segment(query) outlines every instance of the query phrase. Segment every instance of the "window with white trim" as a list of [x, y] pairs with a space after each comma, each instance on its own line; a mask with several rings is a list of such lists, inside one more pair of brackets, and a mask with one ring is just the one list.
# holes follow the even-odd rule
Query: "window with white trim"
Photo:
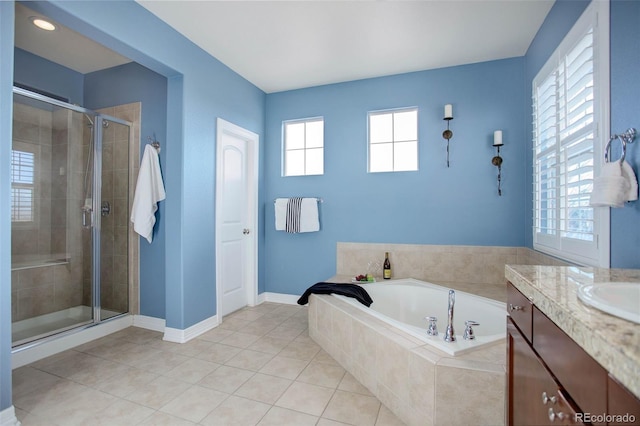
[[295, 120], [283, 122], [283, 176], [322, 175], [324, 172], [324, 126], [323, 117], [300, 120]]
[[368, 167], [369, 172], [385, 172], [414, 171], [418, 170], [418, 112], [417, 108], [369, 112], [368, 117], [369, 156]]
[[532, 86], [533, 110], [533, 192], [534, 196], [533, 217], [533, 240], [535, 249], [576, 263], [597, 266], [609, 267], [609, 208], [595, 208], [588, 206], [594, 177], [599, 171], [602, 160], [603, 139], [608, 133], [609, 78], [608, 31], [608, 2], [592, 2], [535, 78]]
[[11, 221], [17, 223], [32, 223], [35, 219], [35, 152], [16, 150], [11, 150]]

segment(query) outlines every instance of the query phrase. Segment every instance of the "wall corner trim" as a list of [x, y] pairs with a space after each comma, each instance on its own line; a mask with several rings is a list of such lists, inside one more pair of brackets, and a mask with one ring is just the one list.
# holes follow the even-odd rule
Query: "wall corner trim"
[[0, 426], [20, 426], [21, 424], [15, 415], [15, 410], [13, 405], [1, 411], [0, 412]]
[[281, 293], [264, 292], [258, 295], [258, 303], [269, 302], [296, 305], [297, 301], [300, 297], [300, 295], [285, 294]]
[[218, 316], [214, 315], [184, 330], [167, 327], [164, 328], [164, 335], [163, 340], [176, 343], [185, 343], [198, 336], [214, 328], [219, 325]]

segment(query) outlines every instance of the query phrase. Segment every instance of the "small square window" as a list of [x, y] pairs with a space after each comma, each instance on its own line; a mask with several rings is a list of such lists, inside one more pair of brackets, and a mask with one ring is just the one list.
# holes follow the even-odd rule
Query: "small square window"
[[35, 154], [32, 152], [16, 150], [11, 150], [11, 218], [12, 222], [33, 222], [35, 210], [34, 203], [35, 205]]
[[283, 171], [283, 176], [323, 175], [324, 171], [324, 125], [323, 118], [313, 118], [309, 119], [283, 122], [283, 132], [284, 136], [283, 147], [284, 152], [283, 159], [284, 164]]
[[370, 112], [368, 116], [369, 126], [369, 172], [412, 171], [418, 170], [418, 143], [417, 108], [399, 110]]

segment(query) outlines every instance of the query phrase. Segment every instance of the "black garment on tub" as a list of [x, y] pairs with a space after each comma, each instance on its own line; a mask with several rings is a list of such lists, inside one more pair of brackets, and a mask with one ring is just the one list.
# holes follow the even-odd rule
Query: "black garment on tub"
[[335, 283], [319, 282], [308, 288], [298, 300], [297, 303], [300, 305], [304, 305], [308, 303], [309, 294], [329, 294], [333, 293], [355, 298], [361, 303], [368, 307], [374, 302], [373, 301], [367, 292], [361, 286], [354, 284], [339, 284]]

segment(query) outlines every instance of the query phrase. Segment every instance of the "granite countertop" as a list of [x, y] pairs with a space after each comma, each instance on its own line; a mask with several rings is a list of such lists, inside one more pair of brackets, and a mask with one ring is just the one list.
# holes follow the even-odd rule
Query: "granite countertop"
[[602, 312], [583, 303], [578, 299], [577, 292], [579, 286], [597, 283], [620, 282], [640, 282], [640, 269], [617, 269], [522, 265], [505, 265], [505, 277], [538, 307], [549, 318], [607, 370], [615, 378], [632, 392], [636, 397], [640, 398], [640, 325]]

